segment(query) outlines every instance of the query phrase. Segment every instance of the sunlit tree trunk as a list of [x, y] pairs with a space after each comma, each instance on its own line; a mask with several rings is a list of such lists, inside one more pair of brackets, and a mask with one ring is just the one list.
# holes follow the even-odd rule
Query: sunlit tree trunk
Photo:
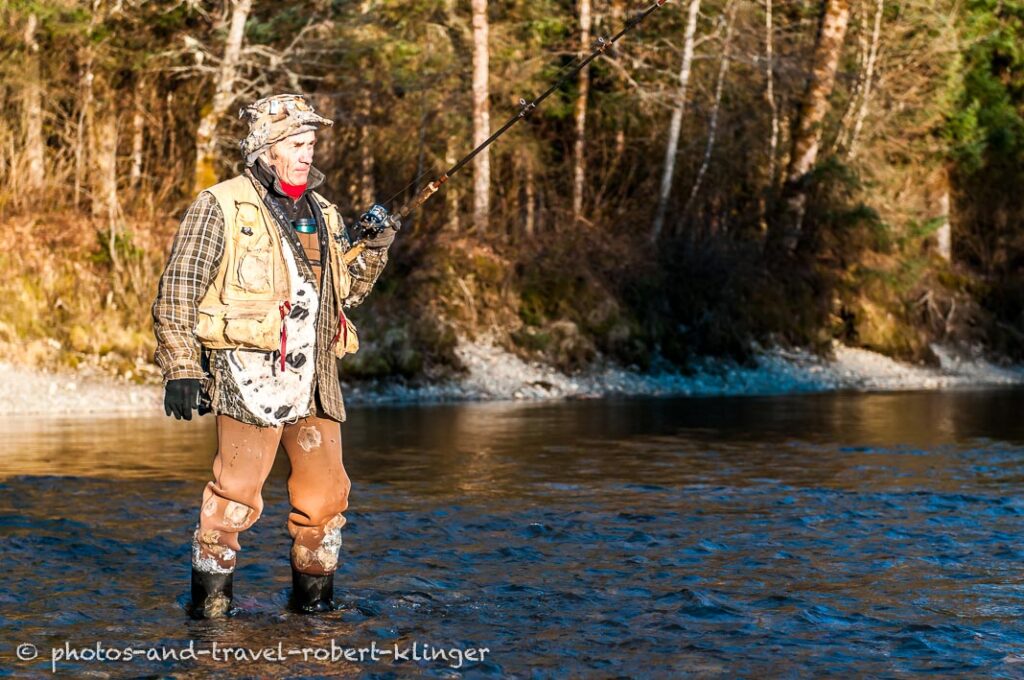
[[524, 189], [526, 206], [525, 207], [524, 229], [526, 237], [531, 240], [535, 233], [536, 215], [536, 199], [535, 177], [534, 160], [532, 155], [528, 153], [524, 156], [525, 185]]
[[132, 140], [131, 163], [129, 177], [129, 183], [132, 188], [137, 188], [141, 180], [143, 168], [143, 153], [145, 136], [144, 113], [143, 114], [144, 98], [142, 83], [138, 82], [135, 86], [132, 121]]
[[[619, 31], [623, 25], [625, 17], [625, 0], [612, 0], [610, 13], [611, 23], [610, 32], [615, 33]], [[614, 150], [615, 148], [615, 162], [620, 162], [625, 152], [626, 144], [626, 140], [624, 120], [624, 116], [620, 116], [616, 125]], [[617, 47], [619, 51], [623, 47]]]
[[371, 98], [367, 92], [358, 106], [357, 117], [359, 127], [358, 138], [360, 177], [358, 194], [360, 203], [359, 211], [368, 210], [375, 201], [376, 188], [375, 183], [375, 160], [370, 127], [372, 111], [371, 106]]
[[204, 107], [196, 135], [196, 161], [194, 175], [194, 190], [198, 192], [216, 183], [218, 178], [215, 167], [217, 144], [216, 129], [219, 122], [228, 110], [235, 97], [234, 91], [238, 65], [244, 36], [245, 25], [252, 7], [252, 0], [233, 0], [230, 5], [231, 9], [228, 32], [212, 101]]
[[767, 155], [767, 168], [764, 188], [758, 197], [759, 225], [762, 235], [766, 234], [768, 229], [767, 214], [767, 195], [775, 190], [778, 164], [779, 119], [778, 108], [775, 96], [774, 73], [774, 13], [773, 0], [765, 0], [765, 52], [764, 56], [765, 76], [765, 99], [770, 115], [770, 122], [769, 143]]
[[100, 19], [100, 0], [93, 0], [92, 9], [86, 43], [79, 53], [79, 62], [82, 66], [79, 81], [79, 98], [78, 119], [76, 128], [75, 155], [74, 204], [78, 207], [89, 161], [88, 139], [93, 121], [93, 85], [94, 81], [93, 62], [94, 57], [92, 41], [93, 33]]
[[[473, 54], [472, 94], [473, 108], [473, 136], [474, 146], [483, 143], [490, 136], [489, 102], [489, 27], [487, 13], [487, 0], [472, 0]], [[474, 160], [474, 226], [479, 236], [487, 232], [490, 208], [490, 158], [489, 149], [479, 154]]]
[[44, 184], [44, 162], [43, 111], [42, 105], [43, 95], [40, 64], [39, 45], [35, 35], [38, 22], [36, 14], [29, 14], [24, 34], [26, 57], [25, 86], [23, 96], [25, 131], [25, 140], [26, 181], [28, 189], [38, 189]]
[[881, 28], [884, 9], [884, 0], [877, 0], [871, 41], [866, 64], [863, 90], [861, 96], [861, 100], [847, 150], [848, 157], [852, 158], [856, 157], [858, 139], [868, 112], [876, 66], [881, 33]]
[[89, 143], [92, 160], [90, 171], [91, 210], [92, 216], [106, 219], [115, 219], [117, 215], [117, 179], [116, 164], [118, 135], [117, 112], [109, 107], [105, 107], [94, 112]]
[[951, 181], [948, 167], [942, 167], [938, 176], [939, 180], [937, 190], [937, 217], [940, 221], [936, 232], [937, 250], [940, 257], [947, 262], [951, 262], [952, 250], [952, 232], [950, 211], [951, 203]]
[[117, 163], [118, 129], [117, 110], [108, 103], [95, 111], [90, 129], [90, 153], [92, 161], [90, 172], [91, 212], [93, 216], [103, 221], [109, 232], [108, 246], [110, 257], [116, 269], [119, 265], [116, 248], [116, 238], [120, 213], [117, 186]]
[[774, 186], [777, 169], [777, 156], [779, 133], [779, 123], [778, 108], [775, 96], [774, 85], [774, 29], [773, 0], [766, 0], [765, 21], [765, 76], [766, 82], [765, 99], [770, 111], [771, 123], [769, 140], [768, 163], [768, 187]]
[[[572, 206], [574, 220], [579, 218], [582, 214], [585, 179], [585, 152], [587, 103], [589, 92], [589, 69], [584, 69], [579, 72], [578, 79], [578, 91], [575, 106], [576, 137], [574, 146], [573, 169], [573, 183]], [[587, 51], [590, 45], [591, 21], [591, 0], [579, 0], [579, 19], [581, 27], [580, 48], [579, 52], [581, 56]]]
[[682, 123], [691, 71], [694, 47], [694, 41], [701, 0], [690, 0], [684, 37], [682, 62], [678, 78], [679, 84], [669, 128], [659, 195], [651, 236], [652, 240], [657, 240], [661, 234], [664, 224], [673, 181]]
[[725, 79], [729, 68], [736, 6], [734, 1], [730, 0], [726, 8], [726, 28], [719, 71], [717, 77], [714, 101], [710, 119], [708, 137], [701, 165], [686, 204], [683, 210], [683, 216], [687, 215], [693, 206], [709, 166], [717, 137], [719, 115]]
[[[451, 231], [457, 233], [460, 229], [461, 225], [460, 214], [461, 207], [460, 200], [461, 196], [457, 181], [446, 184], [446, 191], [447, 228]], [[449, 136], [446, 144], [445, 163], [446, 168], [452, 167], [458, 160], [456, 153], [457, 141], [454, 136]]]
[[794, 126], [791, 151], [782, 198], [782, 210], [773, 227], [773, 241], [788, 252], [793, 252], [799, 240], [806, 207], [806, 190], [801, 182], [816, 163], [822, 131], [821, 126], [830, 107], [829, 98], [833, 88], [836, 71], [849, 19], [849, 0], [823, 0], [823, 12], [812, 59], [810, 76]]

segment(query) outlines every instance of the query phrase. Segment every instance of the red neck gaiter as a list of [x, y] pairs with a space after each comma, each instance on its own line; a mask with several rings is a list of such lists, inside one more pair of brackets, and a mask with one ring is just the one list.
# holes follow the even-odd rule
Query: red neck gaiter
[[306, 189], [308, 183], [304, 183], [300, 185], [291, 185], [282, 180], [280, 180], [281, 187], [286, 194], [294, 200], [298, 200]]

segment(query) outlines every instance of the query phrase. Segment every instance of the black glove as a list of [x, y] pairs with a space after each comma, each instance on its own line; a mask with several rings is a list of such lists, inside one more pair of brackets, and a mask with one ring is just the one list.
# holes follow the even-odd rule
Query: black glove
[[401, 226], [400, 218], [396, 215], [389, 214], [384, 206], [376, 204], [361, 216], [356, 226], [356, 242], [363, 241], [367, 247], [376, 248], [385, 248], [390, 246], [395, 238], [396, 232]]
[[164, 401], [165, 413], [168, 417], [173, 414], [176, 419], [191, 420], [193, 408], [197, 409], [200, 416], [210, 411], [202, 392], [200, 379], [187, 378], [167, 381], [165, 389], [165, 397]]

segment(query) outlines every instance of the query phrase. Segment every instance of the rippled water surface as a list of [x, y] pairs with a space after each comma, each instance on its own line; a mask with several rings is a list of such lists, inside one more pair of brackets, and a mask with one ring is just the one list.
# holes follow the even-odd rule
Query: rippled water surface
[[[0, 420], [7, 444], [0, 460], [2, 561], [0, 675], [49, 676], [53, 655], [100, 646], [109, 659], [57, 660], [62, 675], [187, 677], [230, 676], [454, 677], [901, 676], [924, 672], [944, 677], [1024, 677], [1024, 502], [1020, 495], [1024, 464], [1024, 392], [1003, 391], [878, 395], [822, 395], [769, 398], [645, 400], [353, 409], [343, 430], [346, 465], [354, 482], [336, 591], [342, 610], [308, 618], [285, 611], [289, 585], [285, 454], [281, 453], [264, 493], [268, 505], [259, 524], [244, 534], [235, 585], [238, 613], [226, 621], [192, 622], [184, 614], [189, 574], [189, 543], [216, 442], [211, 418], [182, 424], [167, 419], [71, 420]], [[413, 649], [487, 648], [482, 661], [377, 658], [338, 659], [338, 648]], [[255, 660], [212, 658], [213, 644], [252, 652], [271, 647], [287, 657]], [[144, 659], [147, 649], [183, 653], [190, 646], [204, 653], [183, 661]], [[36, 660], [17, 661], [18, 644], [35, 645]], [[111, 661], [110, 650], [141, 649], [132, 660]]]

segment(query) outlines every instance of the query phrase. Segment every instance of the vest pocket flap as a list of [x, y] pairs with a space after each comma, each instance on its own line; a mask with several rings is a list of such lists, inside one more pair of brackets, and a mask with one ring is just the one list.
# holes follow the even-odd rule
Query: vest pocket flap
[[279, 346], [281, 339], [282, 321], [279, 308], [250, 308], [234, 305], [211, 312], [200, 310], [196, 333], [205, 346], [212, 348], [225, 347], [236, 347], [268, 351]]
[[256, 204], [245, 201], [236, 201], [236, 224], [241, 227], [257, 228], [261, 223], [261, 217], [259, 208]]

